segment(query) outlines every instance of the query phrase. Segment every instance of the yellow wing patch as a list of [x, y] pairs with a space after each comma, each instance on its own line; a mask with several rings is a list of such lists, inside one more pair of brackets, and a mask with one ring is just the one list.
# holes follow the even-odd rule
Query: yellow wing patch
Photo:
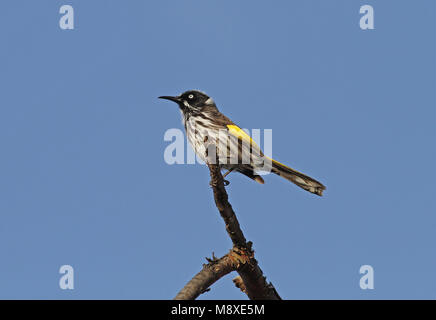
[[242, 140], [243, 142], [248, 144], [252, 146], [253, 147], [261, 149], [259, 147], [253, 139], [243, 130], [237, 126], [235, 125], [227, 125], [228, 129], [230, 134]]

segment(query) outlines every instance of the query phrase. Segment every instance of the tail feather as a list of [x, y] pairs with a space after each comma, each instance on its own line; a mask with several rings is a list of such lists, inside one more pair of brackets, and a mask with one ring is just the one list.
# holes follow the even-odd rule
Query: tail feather
[[238, 171], [251, 179], [252, 179], [260, 184], [264, 184], [264, 182], [263, 178], [259, 175], [255, 174], [255, 172], [251, 169], [243, 168], [241, 168], [236, 171]]
[[323, 192], [327, 188], [323, 184], [310, 177], [303, 174], [285, 165], [278, 162], [279, 161], [272, 160], [272, 172], [292, 182], [298, 186], [321, 197]]

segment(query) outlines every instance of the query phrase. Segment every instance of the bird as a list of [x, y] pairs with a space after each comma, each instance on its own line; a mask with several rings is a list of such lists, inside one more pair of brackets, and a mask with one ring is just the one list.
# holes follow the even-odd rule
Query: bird
[[[264, 185], [264, 180], [260, 174], [267, 167], [273, 173], [295, 184], [303, 189], [321, 197], [326, 188], [322, 183], [290, 167], [264, 155], [261, 149], [249, 135], [226, 116], [219, 111], [213, 99], [203, 92], [198, 90], [189, 90], [177, 96], [161, 96], [157, 98], [173, 101], [178, 104], [182, 117], [182, 121], [189, 143], [201, 160], [206, 162], [211, 160], [210, 150], [214, 150], [216, 159], [220, 169], [229, 170], [223, 175], [224, 179], [229, 173], [236, 171], [259, 183]], [[269, 167], [264, 165], [269, 162]]]

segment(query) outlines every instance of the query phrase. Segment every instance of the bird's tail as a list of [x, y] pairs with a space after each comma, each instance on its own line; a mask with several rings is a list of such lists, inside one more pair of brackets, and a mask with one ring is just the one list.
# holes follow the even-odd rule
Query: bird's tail
[[312, 178], [305, 175], [291, 168], [272, 159], [272, 172], [292, 182], [298, 186], [306, 190], [319, 196], [321, 196], [326, 187], [321, 183]]

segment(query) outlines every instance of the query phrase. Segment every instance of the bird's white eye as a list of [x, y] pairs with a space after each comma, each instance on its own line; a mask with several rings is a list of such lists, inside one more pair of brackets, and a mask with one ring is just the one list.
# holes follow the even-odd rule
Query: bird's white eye
[[193, 99], [194, 97], [193, 93], [192, 95], [191, 93], [188, 97], [189, 99]]

